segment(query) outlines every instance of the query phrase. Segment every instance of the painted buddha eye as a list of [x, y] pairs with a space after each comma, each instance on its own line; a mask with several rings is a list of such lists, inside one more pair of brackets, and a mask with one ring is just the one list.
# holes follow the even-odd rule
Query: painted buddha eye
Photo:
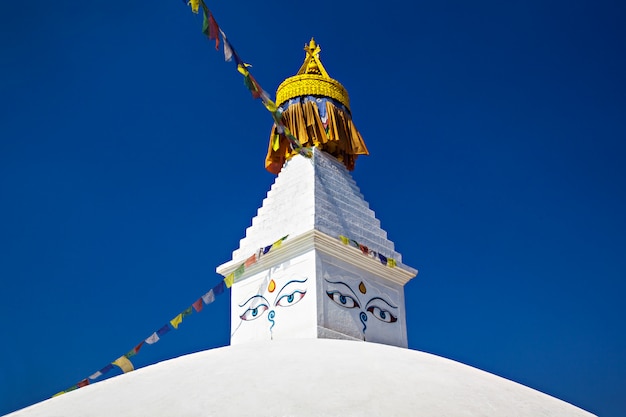
[[276, 306], [287, 307], [294, 305], [300, 301], [305, 295], [306, 291], [295, 290], [292, 294], [286, 294], [277, 299], [275, 303]]
[[330, 299], [337, 304], [345, 308], [360, 308], [360, 306], [356, 299], [349, 295], [342, 294], [341, 292], [334, 290], [336, 291], [325, 291]]
[[246, 321], [250, 321], [255, 320], [262, 316], [265, 311], [269, 308], [266, 304], [260, 304], [259, 306], [253, 307], [248, 308], [240, 317], [242, 320]]
[[381, 321], [388, 323], [392, 323], [397, 321], [397, 317], [393, 315], [387, 310], [382, 309], [376, 306], [371, 306], [366, 309], [370, 313], [376, 318]]

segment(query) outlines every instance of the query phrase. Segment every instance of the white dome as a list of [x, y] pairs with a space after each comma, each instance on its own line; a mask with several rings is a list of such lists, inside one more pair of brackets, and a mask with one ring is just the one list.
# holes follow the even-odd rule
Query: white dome
[[322, 339], [303, 339], [253, 343], [215, 349], [184, 356], [150, 366], [91, 385], [31, 406], [8, 415], [12, 417], [81, 417], [144, 416], [158, 417], [235, 416], [431, 416], [435, 417], [450, 416], [592, 416], [588, 412], [540, 392], [486, 372], [427, 353], [372, 343]]

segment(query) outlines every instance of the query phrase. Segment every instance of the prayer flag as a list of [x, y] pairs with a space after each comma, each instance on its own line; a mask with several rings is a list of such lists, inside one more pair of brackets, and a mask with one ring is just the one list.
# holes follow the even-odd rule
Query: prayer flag
[[280, 134], [284, 133], [285, 128], [282, 122], [282, 114], [278, 108], [277, 107], [277, 111], [272, 112], [272, 117], [276, 125], [277, 132]]
[[188, 316], [192, 314], [193, 310], [192, 311], [192, 306], [190, 306], [181, 313], [183, 318]]
[[166, 324], [156, 332], [159, 337], [162, 336], [167, 333], [171, 330], [169, 326]]
[[251, 67], [251, 64], [243, 63], [242, 64], [238, 64], [237, 67], [238, 72], [239, 72], [244, 76], [245, 76], [249, 75], [249, 71], [246, 69], [249, 67]]
[[202, 32], [207, 36], [209, 40], [215, 40], [215, 46], [216, 50], [219, 50], [219, 28], [212, 14], [203, 2], [203, 25]]
[[388, 266], [392, 268], [396, 267], [397, 264], [396, 263], [395, 259], [389, 258], [388, 257], [387, 264]]
[[61, 395], [74, 390], [78, 389], [78, 386], [76, 385], [73, 386], [67, 389], [57, 393], [58, 394], [53, 395], [53, 398]]
[[220, 281], [220, 283], [219, 283], [212, 289], [215, 295], [219, 295], [223, 293], [225, 288], [225, 284], [224, 281]]
[[248, 72], [248, 73], [244, 78], [244, 83], [251, 93], [253, 98], [256, 99], [260, 98], [261, 94], [263, 90], [253, 76]]
[[233, 56], [234, 59], [237, 66], [241, 65], [245, 65], [245, 64], [238, 55], [231, 43], [231, 48]]
[[76, 384], [78, 388], [81, 388], [85, 386], [89, 385], [89, 381], [88, 379], [84, 379]]
[[264, 90], [263, 89], [260, 93], [260, 95], [261, 99], [265, 107], [271, 112], [273, 112], [277, 110], [277, 108], [275, 104], [270, 98], [269, 94]]
[[224, 44], [224, 53], [225, 61], [229, 62], [232, 60], [233, 52], [232, 48], [229, 41], [228, 41], [226, 36], [224, 32], [220, 29], [219, 30], [222, 36]]
[[272, 249], [276, 249], [281, 247], [283, 240], [284, 239], [280, 239], [273, 243], [272, 248]]
[[343, 244], [348, 245], [349, 243], [349, 239], [346, 237], [342, 235], [339, 236], [339, 237]]
[[265, 99], [267, 100], [263, 100], [263, 103], [269, 112], [270, 111], [272, 114], [278, 111], [276, 110], [278, 109], [275, 103], [270, 99]]
[[244, 273], [245, 269], [245, 264], [241, 264], [234, 272], [234, 278], [239, 278]]
[[383, 255], [379, 253], [378, 255], [380, 260], [383, 265], [387, 265], [387, 258]]
[[248, 267], [252, 265], [256, 262], [256, 254], [254, 254], [248, 258], [245, 262], [245, 267]]
[[191, 0], [187, 3], [189, 4], [192, 10], [192, 12], [197, 14], [199, 10], [200, 0]]
[[273, 151], [277, 152], [280, 146], [280, 136], [277, 134], [275, 134], [272, 140], [272, 147]]
[[224, 282], [227, 288], [229, 288], [233, 285], [235, 277], [234, 273], [231, 273], [225, 277]]
[[112, 369], [113, 369], [113, 365], [111, 364], [107, 364], [106, 366], [99, 371], [102, 374], [104, 374], [108, 372]]
[[128, 358], [129, 358], [137, 354], [145, 342], [145, 339], [131, 350], [124, 355]]
[[212, 288], [211, 290], [204, 295], [202, 296], [202, 300], [203, 300], [205, 304], [212, 304], [210, 303], [214, 302], [215, 298], [214, 293]]
[[170, 323], [174, 329], [177, 329], [180, 323], [182, 323], [182, 318], [183, 318], [182, 314], [183, 313], [179, 314], [174, 318], [171, 321], [170, 319]]
[[197, 301], [192, 304], [193, 307], [198, 313], [202, 311], [203, 307], [203, 298], [199, 298]]
[[124, 373], [130, 372], [134, 370], [134, 368], [132, 364], [128, 359], [126, 356], [121, 356], [116, 360], [111, 363], [121, 368]]
[[265, 247], [263, 251], [263, 254], [266, 254], [271, 250], [272, 246], [273, 245], [269, 245]]
[[369, 251], [367, 247], [367, 246], [359, 244], [359, 248], [365, 256], [366, 255], [367, 255]]
[[101, 376], [103, 374], [99, 371], [98, 371], [93, 374], [89, 376], [89, 379], [94, 380]]
[[145, 341], [148, 344], [152, 344], [157, 343], [160, 339], [156, 331], [153, 334], [148, 337]]

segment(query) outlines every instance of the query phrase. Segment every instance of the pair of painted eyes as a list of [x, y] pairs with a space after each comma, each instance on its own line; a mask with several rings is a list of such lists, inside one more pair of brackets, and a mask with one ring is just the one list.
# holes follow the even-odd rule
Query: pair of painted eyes
[[[338, 291], [327, 291], [326, 293], [331, 300], [342, 307], [350, 309], [355, 308], [361, 308], [361, 307], [357, 300], [351, 296], [343, 294]], [[390, 313], [389, 311], [376, 306], [369, 306], [366, 310], [376, 318], [381, 321], [388, 323], [392, 323], [397, 321], [397, 317]]]
[[[306, 293], [306, 291], [297, 290], [292, 293], [281, 296], [273, 305], [283, 307], [289, 307], [296, 304], [303, 298]], [[262, 316], [265, 311], [269, 309], [269, 306], [266, 304], [261, 304], [254, 307], [249, 308], [239, 317], [243, 320], [247, 321], [251, 321], [257, 319]]]

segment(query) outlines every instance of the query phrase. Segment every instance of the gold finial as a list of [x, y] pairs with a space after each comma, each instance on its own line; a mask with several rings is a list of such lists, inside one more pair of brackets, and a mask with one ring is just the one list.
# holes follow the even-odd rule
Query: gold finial
[[281, 104], [290, 98], [309, 95], [329, 97], [339, 101], [349, 109], [349, 99], [348, 94], [344, 87], [337, 81], [331, 78], [328, 74], [320, 60], [319, 56], [321, 48], [312, 37], [309, 43], [304, 45], [305, 56], [305, 60], [295, 76], [287, 78], [278, 88], [276, 98], [277, 104]]
[[319, 57], [319, 53], [321, 52], [321, 48], [315, 41], [313, 37], [307, 46], [305, 43], [304, 50], [306, 53], [305, 60], [298, 72], [297, 75], [307, 74], [311, 74], [320, 75], [325, 78], [330, 79], [328, 74], [323, 66]]

